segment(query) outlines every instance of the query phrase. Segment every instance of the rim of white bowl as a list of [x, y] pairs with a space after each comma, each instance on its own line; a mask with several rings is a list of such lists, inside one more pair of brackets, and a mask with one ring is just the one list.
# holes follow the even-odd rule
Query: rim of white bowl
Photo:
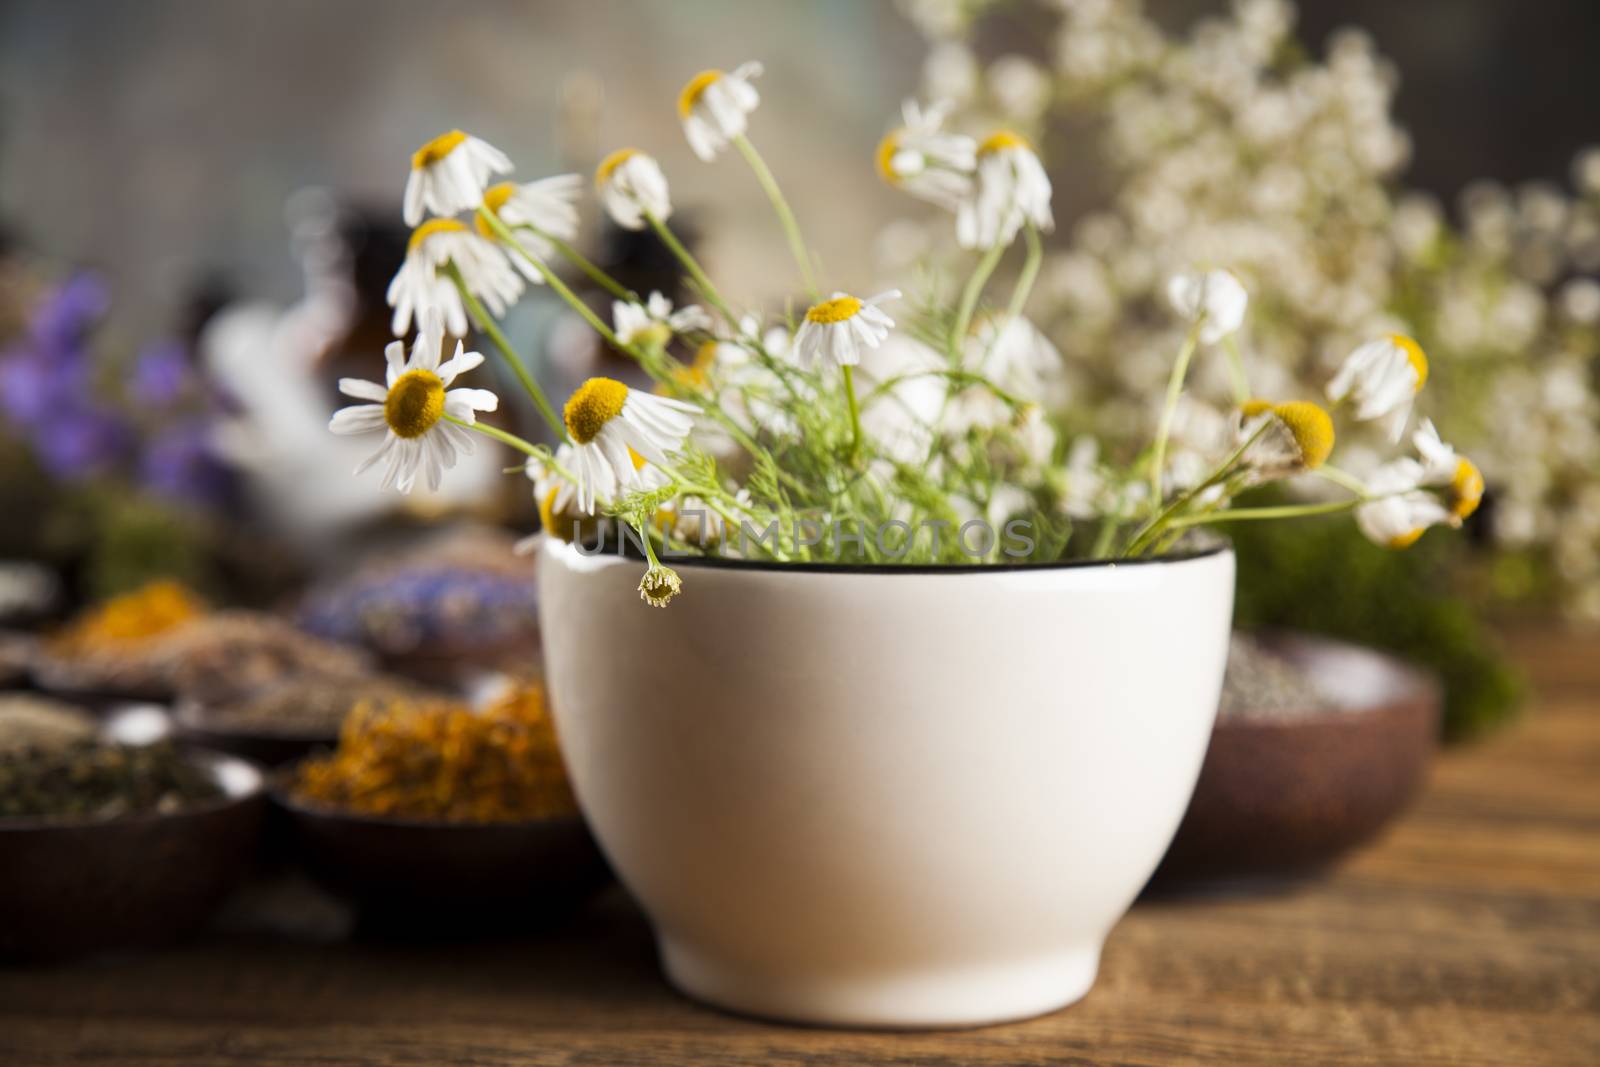
[[[678, 555], [660, 556], [664, 564], [675, 569], [694, 568], [757, 571], [783, 571], [813, 574], [934, 575], [976, 574], [1004, 572], [1111, 568], [1188, 562], [1232, 552], [1232, 540], [1215, 534], [1210, 542], [1184, 551], [1125, 559], [1072, 559], [1052, 561], [951, 564], [863, 564], [832, 562], [787, 562], [768, 560], [750, 560], [721, 556]], [[580, 553], [585, 556], [614, 558], [630, 562], [643, 562], [643, 557], [630, 553], [620, 554], [607, 547], [602, 551]]]

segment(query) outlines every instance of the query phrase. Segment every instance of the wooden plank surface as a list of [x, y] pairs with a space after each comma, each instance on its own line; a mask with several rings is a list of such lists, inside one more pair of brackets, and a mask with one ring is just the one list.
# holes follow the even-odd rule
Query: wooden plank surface
[[1421, 803], [1383, 839], [1322, 881], [1270, 895], [1140, 903], [1111, 936], [1098, 984], [1081, 1004], [1033, 1022], [953, 1033], [895, 1034], [807, 1030], [743, 1020], [695, 1007], [661, 983], [643, 918], [616, 891], [558, 933], [497, 943], [400, 947], [373, 943], [320, 944], [257, 933], [219, 933], [168, 951], [52, 968], [0, 970], [0, 1064], [260, 1065], [799, 1064], [1225, 1064], [1600, 1065], [1600, 639], [1544, 630], [1515, 635], [1514, 644], [1537, 689], [1523, 720], [1487, 741], [1445, 754]]

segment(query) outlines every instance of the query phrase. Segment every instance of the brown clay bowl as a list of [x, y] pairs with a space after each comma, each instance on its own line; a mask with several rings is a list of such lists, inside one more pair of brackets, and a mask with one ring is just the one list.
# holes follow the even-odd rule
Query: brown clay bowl
[[0, 958], [12, 960], [62, 959], [115, 949], [152, 946], [169, 941], [200, 926], [252, 865], [264, 809], [262, 772], [248, 762], [222, 754], [192, 751], [189, 757], [208, 771], [227, 795], [180, 811], [103, 820], [36, 818], [0, 819]]
[[512, 823], [467, 824], [368, 815], [305, 805], [285, 789], [281, 772], [270, 795], [291, 826], [295, 853], [319, 884], [356, 906], [364, 929], [389, 934], [426, 936], [476, 933], [488, 928], [541, 925], [568, 915], [610, 880], [610, 872], [581, 816]]
[[1441, 710], [1441, 690], [1434, 678], [1386, 654], [1335, 640], [1287, 633], [1258, 634], [1265, 647], [1280, 653], [1306, 673], [1328, 709], [1298, 715], [1264, 718], [1236, 715], [1217, 721], [1189, 808], [1151, 884], [1156, 890], [1293, 878], [1315, 873], [1374, 836], [1409, 804], [1422, 785], [1436, 748]]

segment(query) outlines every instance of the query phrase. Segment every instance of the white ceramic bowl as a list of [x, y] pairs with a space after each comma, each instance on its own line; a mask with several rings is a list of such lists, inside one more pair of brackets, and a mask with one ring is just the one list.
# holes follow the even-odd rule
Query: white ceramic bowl
[[668, 979], [689, 995], [739, 1012], [811, 1023], [893, 1027], [972, 1026], [1044, 1013], [1080, 999], [1093, 983], [1104, 938], [1149, 877], [1179, 823], [1198, 773], [1218, 702], [1231, 620], [1234, 562], [1230, 550], [1155, 562], [999, 568], [849, 570], [676, 560], [685, 589], [665, 611], [642, 605], [635, 590], [644, 565], [547, 540], [541, 559], [541, 618], [554, 712], [578, 799], [605, 853], [653, 922]]

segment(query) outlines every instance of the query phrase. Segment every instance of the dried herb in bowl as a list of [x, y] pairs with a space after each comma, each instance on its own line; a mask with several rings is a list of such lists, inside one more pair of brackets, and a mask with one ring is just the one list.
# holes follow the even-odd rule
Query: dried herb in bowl
[[336, 738], [349, 713], [362, 702], [387, 704], [399, 701], [438, 699], [443, 697], [407, 680], [377, 675], [345, 676], [312, 674], [290, 678], [239, 698], [205, 706], [195, 719], [203, 728], [252, 734]]
[[209, 775], [185, 759], [177, 748], [169, 743], [135, 746], [106, 744], [90, 740], [53, 748], [24, 748], [0, 754], [0, 818], [66, 817], [103, 820], [136, 815], [173, 812], [223, 795]]
[[336, 752], [302, 763], [291, 790], [300, 802], [374, 815], [468, 823], [510, 822], [567, 816], [577, 811], [541, 689], [526, 686], [480, 712], [450, 701], [370, 702], [356, 707], [344, 724]]
[[50, 750], [94, 737], [98, 726], [92, 715], [78, 707], [28, 692], [0, 692], [0, 755], [26, 749]]

